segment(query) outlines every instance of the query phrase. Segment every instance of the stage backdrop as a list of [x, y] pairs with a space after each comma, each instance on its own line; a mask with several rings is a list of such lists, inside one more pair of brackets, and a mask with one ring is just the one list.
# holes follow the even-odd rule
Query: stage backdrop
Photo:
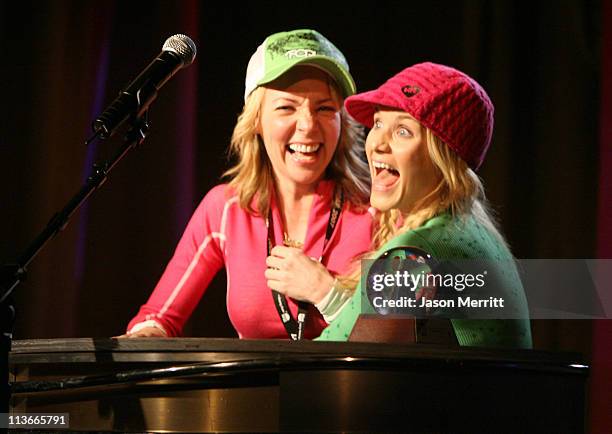
[[[610, 172], [609, 143], [600, 142], [600, 121], [610, 123], [610, 117], [600, 118], [603, 47], [601, 18], [611, 11], [597, 1], [531, 2], [468, 0], [449, 2], [376, 2], [362, 7], [310, 2], [299, 7], [277, 2], [115, 1], [1, 1], [0, 24], [2, 102], [0, 111], [0, 262], [13, 261], [52, 216], [81, 187], [93, 163], [108, 157], [120, 145], [121, 136], [85, 148], [91, 122], [126, 84], [158, 54], [165, 39], [178, 32], [189, 34], [199, 46], [195, 64], [177, 74], [162, 90], [150, 112], [151, 126], [147, 141], [128, 155], [65, 230], [31, 264], [27, 281], [19, 287], [15, 297], [18, 309], [15, 339], [119, 335], [157, 282], [193, 209], [229, 165], [226, 150], [235, 120], [241, 109], [245, 68], [251, 54], [268, 33], [303, 27], [317, 29], [337, 44], [347, 57], [360, 90], [370, 89], [407, 65], [427, 60], [452, 65], [474, 76], [489, 91], [496, 108], [496, 123], [492, 147], [480, 173], [515, 255], [520, 258], [597, 258], [596, 245], [610, 239], [610, 190], [599, 189]], [[235, 336], [225, 312], [225, 281], [222, 275], [214, 281], [184, 332], [192, 336]], [[537, 348], [578, 350], [591, 357], [591, 322], [538, 321], [532, 325]]]

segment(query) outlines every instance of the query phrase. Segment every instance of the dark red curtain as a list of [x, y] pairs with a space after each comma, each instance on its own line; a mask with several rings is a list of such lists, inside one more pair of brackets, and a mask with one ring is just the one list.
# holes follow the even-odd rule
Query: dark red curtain
[[[600, 119], [600, 149], [598, 217], [598, 235], [597, 258], [612, 258], [612, 173], [610, 169], [612, 165], [612, 1], [603, 3], [602, 15], [601, 100], [599, 119]], [[612, 390], [612, 319], [593, 321], [593, 334], [592, 367], [590, 381], [590, 391], [591, 433], [604, 434], [612, 431], [612, 400], [610, 391]]]
[[[612, 124], [610, 2], [579, 0], [555, 3], [470, 0], [451, 2], [403, 2], [348, 6], [324, 2], [295, 7], [275, 2], [216, 3], [195, 1], [1, 1], [0, 6], [0, 46], [4, 59], [0, 70], [3, 95], [0, 111], [0, 262], [12, 262], [53, 215], [80, 187], [94, 162], [106, 159], [120, 144], [121, 136], [85, 148], [91, 122], [124, 86], [156, 56], [167, 36], [181, 32], [190, 35], [198, 45], [197, 61], [168, 82], [151, 108], [151, 128], [146, 142], [127, 156], [60, 235], [51, 242], [29, 267], [28, 278], [16, 293], [18, 315], [14, 338], [104, 336], [119, 334], [155, 285], [194, 207], [227, 167], [226, 148], [241, 105], [246, 63], [258, 44], [270, 33], [300, 27], [315, 28], [333, 40], [346, 55], [360, 90], [372, 88], [405, 66], [427, 60], [453, 65], [476, 77], [489, 92], [497, 108], [493, 146], [480, 173], [515, 255], [520, 258], [610, 258], [612, 241], [610, 208]], [[611, 430], [609, 397], [611, 363], [609, 321], [533, 321], [533, 331], [536, 348], [578, 351], [594, 364], [591, 404], [594, 426]], [[224, 276], [217, 277], [185, 330], [191, 336], [235, 336], [225, 312]]]

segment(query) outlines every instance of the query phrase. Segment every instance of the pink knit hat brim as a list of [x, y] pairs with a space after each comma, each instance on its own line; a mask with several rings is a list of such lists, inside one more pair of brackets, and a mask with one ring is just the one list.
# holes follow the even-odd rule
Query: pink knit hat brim
[[345, 106], [350, 115], [359, 123], [369, 128], [372, 128], [374, 115], [378, 106], [385, 106], [404, 110], [396, 94], [385, 92], [384, 87], [374, 90], [354, 95], [346, 99]]

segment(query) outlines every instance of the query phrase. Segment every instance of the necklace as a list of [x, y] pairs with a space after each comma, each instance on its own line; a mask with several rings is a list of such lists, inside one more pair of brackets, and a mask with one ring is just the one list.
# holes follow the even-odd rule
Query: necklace
[[286, 231], [283, 236], [284, 236], [283, 243], [286, 247], [291, 247], [295, 248], [302, 249], [304, 245], [303, 242], [296, 240], [291, 239]]

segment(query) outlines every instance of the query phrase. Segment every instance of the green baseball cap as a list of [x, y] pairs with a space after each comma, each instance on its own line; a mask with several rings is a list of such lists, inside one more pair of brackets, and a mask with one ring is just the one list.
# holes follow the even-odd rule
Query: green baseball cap
[[245, 81], [245, 92], [244, 97], [246, 101], [250, 93], [259, 86], [273, 81], [296, 65], [309, 65], [317, 67], [325, 71], [337, 82], [344, 98], [354, 94], [356, 90], [354, 81], [349, 72], [349, 67], [343, 54], [326, 38], [316, 31], [308, 29], [300, 29], [286, 32], [281, 32], [268, 36], [251, 57], [247, 69]]

